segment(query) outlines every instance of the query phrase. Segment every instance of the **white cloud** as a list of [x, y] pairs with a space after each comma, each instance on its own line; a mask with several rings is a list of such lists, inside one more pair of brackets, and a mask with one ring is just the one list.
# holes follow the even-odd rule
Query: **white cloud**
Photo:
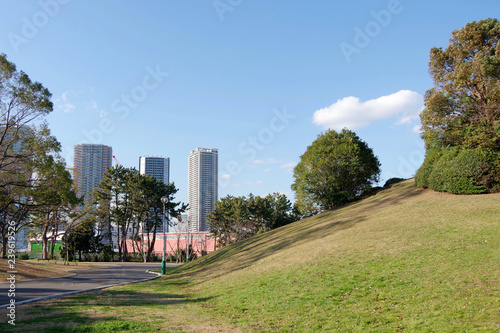
[[73, 111], [76, 107], [76, 106], [70, 103], [66, 103], [66, 104], [60, 106], [61, 110], [65, 113], [69, 113]]
[[61, 110], [64, 113], [69, 113], [73, 111], [76, 107], [76, 106], [69, 102], [68, 99], [68, 94], [71, 92], [67, 91], [63, 93], [60, 98], [56, 99], [55, 104], [57, 109]]
[[248, 180], [247, 185], [255, 185], [262, 184], [263, 182], [262, 180], [259, 180], [255, 181], [249, 181]]
[[264, 173], [266, 173], [271, 171], [272, 170], [268, 168], [261, 171]]
[[274, 192], [261, 195], [261, 197], [264, 197], [268, 195], [273, 195], [271, 194], [277, 193], [283, 195], [285, 195], [288, 199], [293, 198], [294, 194], [290, 192], [286, 191], [276, 191]]
[[280, 169], [293, 168], [298, 164], [295, 162], [289, 162], [287, 163], [286, 163], [280, 166]]
[[273, 159], [274, 158], [269, 158], [266, 160], [259, 160], [257, 159], [252, 161], [251, 163], [256, 165], [267, 164], [272, 164], [281, 163], [281, 161]]
[[316, 111], [313, 116], [313, 122], [317, 125], [337, 130], [341, 130], [345, 127], [349, 129], [354, 129], [368, 126], [372, 121], [394, 117], [398, 117], [396, 124], [408, 123], [417, 118], [420, 112], [424, 108], [423, 96], [414, 91], [406, 90], [400, 90], [402, 91], [363, 102], [358, 98], [352, 96], [343, 98], [330, 106]]
[[223, 174], [225, 175], [221, 175], [220, 178], [220, 179], [224, 180], [226, 179], [230, 179], [232, 176], [229, 174]]
[[421, 125], [417, 125], [413, 127], [412, 131], [415, 133], [421, 133]]
[[98, 105], [96, 101], [92, 100], [91, 102], [90, 100], [89, 107], [92, 109], [97, 109], [98, 107]]

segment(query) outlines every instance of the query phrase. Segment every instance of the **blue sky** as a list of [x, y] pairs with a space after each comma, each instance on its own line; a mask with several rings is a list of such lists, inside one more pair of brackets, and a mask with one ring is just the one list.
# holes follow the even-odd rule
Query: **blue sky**
[[424, 159], [424, 149], [418, 131], [420, 124], [418, 117], [425, 91], [433, 86], [427, 68], [429, 51], [433, 46], [446, 47], [452, 31], [461, 28], [468, 22], [497, 17], [500, 5], [496, 0], [461, 1], [393, 0], [349, 1], [208, 0], [192, 1], [93, 1], [59, 0], [22, 1], [0, 0], [0, 51], [33, 79], [40, 82], [52, 92], [55, 109], [47, 120], [52, 131], [62, 144], [64, 156], [69, 167], [73, 164], [73, 145], [85, 142], [110, 144], [119, 162], [126, 167], [138, 167], [139, 155], [167, 156], [171, 159], [171, 179], [179, 189], [177, 200], [187, 202], [187, 168], [189, 151], [197, 147], [219, 148], [219, 196], [282, 192], [292, 198], [293, 167], [307, 148], [323, 130], [347, 127], [355, 131], [372, 148], [382, 163], [382, 183], [390, 177], [412, 177]]

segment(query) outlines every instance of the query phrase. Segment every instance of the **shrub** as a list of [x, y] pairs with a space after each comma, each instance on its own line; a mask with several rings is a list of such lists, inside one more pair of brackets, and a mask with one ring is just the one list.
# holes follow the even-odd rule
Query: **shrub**
[[363, 198], [371, 196], [376, 194], [384, 188], [378, 186], [376, 187], [371, 187], [363, 192], [360, 197]]
[[21, 253], [18, 254], [18, 259], [23, 260], [29, 260], [30, 258], [29, 253], [25, 252]]
[[434, 167], [434, 165], [441, 157], [443, 153], [443, 149], [438, 149], [428, 149], [426, 155], [425, 159], [422, 165], [418, 170], [415, 177], [415, 186], [423, 188], [428, 188], [429, 186], [428, 179]]
[[[150, 259], [151, 262], [161, 262], [162, 260], [162, 255], [157, 255], [151, 254]], [[166, 261], [168, 261], [168, 257], [167, 255]]]
[[450, 148], [442, 151], [440, 158], [432, 165], [431, 171], [427, 179], [427, 184], [429, 188], [438, 191], [448, 192], [456, 194], [475, 194], [486, 193], [493, 189], [498, 185], [495, 180], [496, 176], [494, 163], [498, 160], [498, 154], [481, 148], [473, 149], [468, 149]]
[[[177, 249], [176, 254], [176, 262], [186, 262], [186, 250], [184, 249]], [[193, 250], [192, 245], [189, 245], [189, 261], [193, 261], [193, 260], [197, 259], [197, 255]]]
[[144, 260], [141, 254], [139, 253], [128, 253], [127, 256], [127, 261], [132, 262], [143, 262]]
[[113, 259], [113, 250], [112, 250], [110, 245], [102, 245], [102, 246], [98, 255], [97, 256], [97, 260], [101, 262], [111, 262]]
[[388, 188], [395, 184], [403, 181], [407, 179], [401, 178], [391, 178], [387, 180], [383, 187], [384, 188]]
[[60, 257], [69, 261], [74, 261], [75, 259], [74, 253], [72, 251], [68, 251], [68, 258], [66, 258], [66, 249], [63, 245], [60, 249]]

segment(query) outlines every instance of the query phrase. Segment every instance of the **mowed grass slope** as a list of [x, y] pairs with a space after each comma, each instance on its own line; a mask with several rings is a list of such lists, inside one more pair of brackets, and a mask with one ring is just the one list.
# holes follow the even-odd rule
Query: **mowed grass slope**
[[500, 194], [469, 196], [458, 196], [414, 188], [414, 180], [408, 180], [365, 200], [293, 224], [233, 245], [178, 269], [171, 274], [170, 279], [188, 279], [190, 292], [208, 300], [204, 306], [224, 320], [248, 330], [259, 331], [402, 331], [421, 332], [450, 331], [500, 331]]
[[92, 293], [18, 307], [16, 326], [0, 325], [0, 331], [95, 332], [126, 331], [157, 332], [267, 332], [271, 331], [292, 332], [500, 332], [500, 194], [459, 196], [414, 188], [414, 180], [407, 180], [369, 198], [240, 242], [168, 272], [166, 277], [148, 282], [112, 288]]

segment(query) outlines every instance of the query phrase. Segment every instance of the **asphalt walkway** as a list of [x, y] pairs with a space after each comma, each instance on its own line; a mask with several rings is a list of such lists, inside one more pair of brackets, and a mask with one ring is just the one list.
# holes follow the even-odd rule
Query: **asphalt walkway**
[[161, 263], [111, 263], [107, 266], [83, 270], [69, 271], [75, 275], [65, 277], [40, 279], [27, 281], [15, 281], [15, 297], [9, 297], [10, 283], [0, 283], [0, 308], [7, 306], [12, 299], [15, 299], [15, 304], [19, 305], [37, 300], [67, 295], [89, 290], [90, 289], [97, 289], [129, 283], [149, 280], [157, 277], [157, 274], [148, 273], [147, 271], [161, 269]]

